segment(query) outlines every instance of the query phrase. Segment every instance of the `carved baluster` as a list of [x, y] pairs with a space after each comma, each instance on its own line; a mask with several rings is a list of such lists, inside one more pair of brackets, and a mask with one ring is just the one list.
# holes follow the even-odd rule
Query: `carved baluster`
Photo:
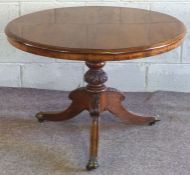
[[86, 62], [86, 64], [89, 68], [89, 69], [84, 76], [85, 81], [89, 84], [87, 86], [86, 88], [88, 91], [96, 93], [96, 92], [100, 92], [106, 90], [106, 86], [104, 84], [108, 79], [107, 75], [103, 70], [102, 68], [105, 64], [105, 62]]

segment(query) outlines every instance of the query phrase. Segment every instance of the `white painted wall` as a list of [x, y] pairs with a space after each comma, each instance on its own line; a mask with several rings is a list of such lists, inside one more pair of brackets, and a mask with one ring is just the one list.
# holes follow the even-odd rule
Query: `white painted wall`
[[[0, 86], [19, 87], [28, 87], [46, 89], [71, 90], [84, 85], [83, 79], [83, 75], [86, 69], [83, 62], [68, 61], [51, 59], [30, 54], [16, 49], [9, 45], [4, 34], [4, 28], [9, 21], [21, 15], [40, 10], [45, 9], [59, 7], [97, 5], [135, 7], [157, 11], [164, 12], [177, 17], [184, 22], [190, 30], [190, 0], [119, 0], [39, 0], [0, 0]], [[115, 63], [108, 63], [105, 69], [109, 75], [108, 85], [112, 86], [124, 91], [145, 91], [166, 90], [175, 91], [190, 92], [190, 35], [188, 34], [184, 43], [181, 47], [168, 53], [154, 57], [129, 61], [123, 61]]]

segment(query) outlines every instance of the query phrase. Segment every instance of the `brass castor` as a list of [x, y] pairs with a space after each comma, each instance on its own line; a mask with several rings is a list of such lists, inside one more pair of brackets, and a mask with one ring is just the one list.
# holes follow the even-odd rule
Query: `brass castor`
[[90, 159], [86, 167], [86, 168], [88, 171], [93, 170], [99, 167], [99, 165], [97, 159], [98, 158], [90, 158]]
[[43, 115], [40, 111], [39, 113], [37, 113], [35, 117], [37, 118], [40, 123], [42, 123], [45, 119], [44, 120]]
[[161, 121], [158, 116], [154, 118], [156, 119], [148, 124], [150, 125], [148, 126], [151, 126], [155, 124], [160, 121]]

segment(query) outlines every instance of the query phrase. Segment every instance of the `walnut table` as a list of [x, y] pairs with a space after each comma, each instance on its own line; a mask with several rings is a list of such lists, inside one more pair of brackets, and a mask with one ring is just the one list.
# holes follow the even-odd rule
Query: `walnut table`
[[182, 22], [171, 16], [156, 12], [145, 10], [129, 8], [113, 7], [70, 7], [64, 8], [52, 9], [38, 12], [19, 17], [8, 24], [5, 31], [9, 41], [14, 47], [33, 54], [54, 58], [72, 60], [85, 61], [89, 69], [84, 76], [84, 80], [88, 83], [86, 87], [76, 89], [70, 93], [69, 97], [72, 101], [69, 107], [65, 110], [61, 112], [41, 112], [36, 115], [40, 122], [45, 120], [52, 121], [59, 121], [71, 119], [83, 111], [88, 110], [92, 119], [90, 146], [90, 157], [87, 166], [87, 170], [91, 170], [98, 167], [97, 155], [98, 151], [99, 119], [100, 113], [107, 110], [128, 124], [144, 124], [153, 125], [158, 119], [154, 116], [147, 116], [145, 117], [133, 114], [122, 106], [122, 102], [125, 98], [123, 94], [115, 89], [109, 88], [104, 85], [108, 78], [106, 74], [102, 69], [106, 61], [113, 61], [128, 60], [156, 55], [169, 51], [179, 46], [182, 42], [186, 33], [186, 29]]

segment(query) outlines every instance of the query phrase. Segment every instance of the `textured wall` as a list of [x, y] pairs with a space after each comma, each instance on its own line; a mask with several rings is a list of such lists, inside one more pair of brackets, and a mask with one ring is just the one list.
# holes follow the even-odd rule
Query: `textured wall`
[[[16, 49], [9, 45], [3, 32], [6, 24], [12, 19], [21, 15], [40, 10], [57, 7], [76, 6], [96, 5], [136, 7], [156, 11], [164, 12], [177, 17], [183, 21], [189, 29], [190, 27], [190, 0], [168, 0], [170, 1], [162, 0], [84, 0], [77, 0], [73, 1], [69, 0], [0, 0], [0, 34], [1, 38], [0, 43], [0, 86], [23, 87], [30, 87], [46, 89], [71, 90], [77, 87], [84, 85], [83, 79], [83, 74], [86, 69], [83, 62], [79, 62], [65, 61], [46, 58], [29, 54]], [[125, 91], [149, 91], [162, 90], [183, 91], [190, 92], [190, 35], [188, 34], [184, 43], [180, 48], [165, 54], [149, 58], [131, 61], [123, 61], [116, 63], [108, 63], [105, 68], [110, 76], [107, 84]]]

